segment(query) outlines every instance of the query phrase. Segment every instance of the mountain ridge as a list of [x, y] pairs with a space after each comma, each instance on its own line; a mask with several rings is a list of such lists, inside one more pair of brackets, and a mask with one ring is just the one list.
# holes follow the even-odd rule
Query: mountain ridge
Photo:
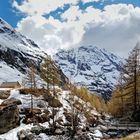
[[[47, 56], [48, 56], [35, 42], [30, 39], [29, 39], [14, 29], [6, 22], [2, 19], [0, 17], [0, 71], [2, 72], [0, 75], [0, 82], [7, 81], [20, 81], [18, 82], [22, 83], [22, 78], [26, 75], [28, 70], [31, 66], [32, 65], [34, 65], [38, 71], [39, 73], [40, 69], [40, 66], [42, 62], [43, 58], [44, 58]], [[66, 76], [62, 73], [62, 71], [58, 68], [59, 73], [61, 77], [61, 81], [62, 81], [66, 82], [67, 80]]]
[[[122, 59], [104, 49], [100, 49], [95, 46], [90, 45], [88, 46], [82, 46], [66, 50], [61, 49], [59, 52], [54, 55], [54, 60], [56, 63], [61, 74], [63, 80], [67, 78], [63, 75], [65, 75], [75, 84], [78, 86], [83, 86], [87, 88], [92, 92], [96, 92], [104, 97], [105, 100], [109, 99], [113, 88], [117, 79], [118, 74], [121, 69]], [[1, 19], [0, 20], [0, 66], [1, 64], [0, 70], [3, 72], [0, 76], [0, 82], [7, 81], [21, 81], [22, 77], [27, 71], [31, 63], [35, 64], [38, 69], [45, 54], [37, 44], [33, 41], [27, 38], [21, 34], [11, 27], [8, 23]], [[1, 76], [5, 74], [7, 76]]]
[[104, 49], [101, 49], [95, 46], [90, 45], [88, 46], [81, 46], [79, 47], [66, 50], [61, 49], [60, 51], [53, 56], [54, 60], [59, 67], [60, 65], [60, 67], [65, 75], [70, 78], [72, 82], [79, 86], [83, 86], [89, 89], [90, 91], [99, 93], [103, 96], [105, 100], [109, 99], [110, 96], [113, 88], [114, 87], [117, 80], [117, 78], [121, 69], [122, 61], [122, 59]]
[[[21, 78], [27, 71], [27, 70], [29, 67], [29, 65], [34, 64], [36, 67], [43, 57], [44, 53], [45, 52], [41, 51], [37, 44], [35, 44], [35, 42], [29, 39], [28, 39], [24, 36], [11, 27], [9, 24], [2, 19], [0, 17], [0, 60], [1, 68], [0, 70], [4, 73], [2, 74], [7, 76], [2, 78], [1, 77], [3, 76], [0, 76], [0, 80], [1, 82], [6, 81], [22, 81]], [[10, 71], [13, 71], [11, 75]], [[8, 71], [10, 72], [5, 72]]]

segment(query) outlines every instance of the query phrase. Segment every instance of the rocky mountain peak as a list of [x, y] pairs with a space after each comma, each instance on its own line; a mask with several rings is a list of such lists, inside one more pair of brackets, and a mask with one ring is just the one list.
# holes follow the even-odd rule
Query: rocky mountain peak
[[108, 99], [110, 96], [113, 88], [117, 80], [121, 67], [122, 59], [117, 56], [112, 53], [111, 53], [104, 49], [101, 49], [95, 46], [89, 45], [91, 46], [81, 46], [77, 48], [73, 48], [68, 50], [61, 50], [57, 53], [54, 55], [54, 59], [57, 65], [59, 65], [62, 70], [66, 76], [70, 78], [72, 82], [79, 86], [83, 86], [87, 87], [90, 91], [95, 92], [102, 95], [104, 99]]

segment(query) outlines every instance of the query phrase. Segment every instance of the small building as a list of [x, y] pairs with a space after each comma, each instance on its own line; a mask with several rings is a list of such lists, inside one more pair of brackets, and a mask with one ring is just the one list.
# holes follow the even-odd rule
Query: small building
[[3, 82], [0, 86], [0, 88], [21, 88], [21, 84], [17, 81], [18, 82]]

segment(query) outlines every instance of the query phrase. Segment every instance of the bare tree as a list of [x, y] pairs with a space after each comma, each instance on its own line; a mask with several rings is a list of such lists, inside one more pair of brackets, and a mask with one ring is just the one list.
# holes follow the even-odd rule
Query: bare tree
[[33, 100], [33, 95], [36, 91], [37, 87], [37, 83], [36, 68], [32, 65], [31, 65], [27, 72], [27, 74], [24, 80], [27, 85], [27, 86], [30, 90], [29, 91], [31, 96], [30, 100], [31, 106], [31, 114], [32, 120], [34, 123], [34, 116], [33, 107], [34, 109]]
[[69, 100], [68, 101], [71, 108], [70, 112], [71, 116], [71, 127], [72, 130], [71, 133], [72, 131], [71, 136], [73, 138], [77, 131], [77, 128], [79, 124], [79, 120], [80, 110], [77, 109], [76, 106], [79, 101], [79, 97], [77, 96], [76, 95], [77, 89], [74, 85], [73, 86], [70, 82], [68, 87], [69, 89], [70, 94], [69, 92]]

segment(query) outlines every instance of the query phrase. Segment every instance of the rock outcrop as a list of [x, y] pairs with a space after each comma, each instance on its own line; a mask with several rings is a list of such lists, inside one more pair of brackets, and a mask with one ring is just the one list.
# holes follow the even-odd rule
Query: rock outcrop
[[7, 99], [3, 101], [1, 105], [3, 105], [7, 106], [8, 105], [9, 107], [10, 103], [12, 106], [13, 104], [18, 105], [22, 104], [20, 100], [19, 99], [11, 98], [9, 99]]
[[115, 85], [118, 78], [122, 63], [123, 63], [123, 59], [120, 58], [112, 53], [111, 53], [104, 49], [101, 49], [95, 46], [83, 46], [79, 47], [65, 50], [59, 50], [54, 56], [54, 60], [56, 64], [60, 67], [65, 75], [73, 81], [70, 82], [72, 82], [76, 85], [86, 87], [89, 91], [94, 92], [96, 92], [101, 95], [106, 100], [110, 98], [113, 89]]
[[19, 111], [17, 106], [14, 102], [13, 104], [11, 103], [9, 104], [3, 105], [2, 103], [0, 106], [0, 134], [4, 133], [16, 127], [17, 125], [18, 127], [19, 121]]
[[7, 99], [10, 95], [9, 91], [0, 91], [0, 99]]

